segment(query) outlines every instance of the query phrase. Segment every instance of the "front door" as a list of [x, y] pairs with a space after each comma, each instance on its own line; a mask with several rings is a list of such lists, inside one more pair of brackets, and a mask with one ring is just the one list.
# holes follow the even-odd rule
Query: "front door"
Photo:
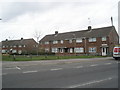
[[107, 48], [106, 47], [102, 47], [102, 56], [106, 56], [107, 54]]

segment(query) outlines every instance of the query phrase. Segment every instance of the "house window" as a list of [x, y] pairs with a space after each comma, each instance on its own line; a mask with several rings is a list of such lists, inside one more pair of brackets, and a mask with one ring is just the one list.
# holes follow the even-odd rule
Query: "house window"
[[106, 41], [106, 37], [102, 37], [102, 41]]
[[2, 53], [6, 53], [6, 50], [2, 50]]
[[96, 53], [96, 47], [90, 47], [89, 50], [90, 53]]
[[18, 50], [18, 54], [22, 54], [22, 50]]
[[45, 44], [49, 44], [48, 40], [47, 42], [46, 40]]
[[37, 45], [33, 45], [34, 48], [35, 46], [35, 48], [39, 46]]
[[5, 46], [2, 47], [5, 48]]
[[70, 38], [69, 43], [72, 43], [72, 39], [71, 40]]
[[12, 53], [16, 53], [17, 51], [16, 50], [12, 50]]
[[52, 53], [57, 53], [58, 51], [58, 49], [56, 48], [52, 48]]
[[53, 41], [53, 44], [57, 44], [59, 42], [57, 41]]
[[82, 39], [76, 39], [76, 43], [81, 43], [82, 41]]
[[22, 47], [22, 45], [17, 46], [20, 47]]
[[96, 38], [89, 38], [89, 42], [96, 42]]
[[49, 52], [49, 48], [45, 48], [45, 52]]
[[80, 47], [82, 48], [75, 48], [75, 53], [83, 53], [84, 52], [84, 48]]
[[23, 47], [26, 47], [26, 45], [23, 45]]
[[63, 44], [63, 40], [61, 40], [60, 43]]
[[15, 48], [16, 46], [17, 45], [12, 46]]
[[73, 53], [73, 48], [70, 48], [70, 53]]

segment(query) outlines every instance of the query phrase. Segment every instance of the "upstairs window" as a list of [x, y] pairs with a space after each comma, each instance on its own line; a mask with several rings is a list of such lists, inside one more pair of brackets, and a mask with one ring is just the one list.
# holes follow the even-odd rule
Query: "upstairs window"
[[106, 37], [102, 37], [102, 41], [106, 41], [108, 39]]
[[53, 44], [57, 44], [59, 42], [57, 41], [53, 41]]
[[89, 42], [96, 42], [96, 38], [89, 38]]
[[17, 46], [20, 47], [22, 47], [22, 45]]
[[82, 41], [82, 39], [76, 39], [76, 43], [81, 43]]
[[17, 45], [12, 46], [15, 48], [16, 46]]
[[5, 48], [5, 46], [1, 46], [4, 48]]
[[72, 43], [72, 39], [71, 40], [70, 38], [69, 43]]
[[23, 45], [23, 47], [26, 47], [26, 45]]
[[49, 44], [48, 40], [47, 42], [46, 40], [45, 44]]
[[60, 42], [62, 45], [64, 41], [62, 40]]

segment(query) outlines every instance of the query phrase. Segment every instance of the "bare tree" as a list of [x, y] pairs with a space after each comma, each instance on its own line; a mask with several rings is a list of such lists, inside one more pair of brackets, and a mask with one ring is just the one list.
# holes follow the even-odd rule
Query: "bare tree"
[[36, 39], [37, 43], [39, 43], [39, 40], [41, 36], [42, 35], [40, 31], [36, 31], [34, 32], [34, 36]]
[[38, 45], [37, 46], [37, 54], [38, 56], [39, 48], [39, 42], [41, 35], [42, 35], [40, 31], [35, 31], [34, 34], [33, 34], [36, 39]]

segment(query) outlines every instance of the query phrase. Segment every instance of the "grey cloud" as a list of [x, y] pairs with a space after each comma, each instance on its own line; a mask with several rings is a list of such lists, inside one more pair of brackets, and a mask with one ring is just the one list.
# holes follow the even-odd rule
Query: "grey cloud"
[[[7, 21], [20, 15], [31, 12], [32, 13], [38, 12], [36, 13], [42, 13], [51, 9], [56, 8], [59, 6], [64, 4], [65, 3], [53, 2], [42, 2], [44, 3], [40, 2], [14, 2], [10, 3], [12, 2], [6, 2], [8, 3], [4, 3], [5, 7], [6, 8], [2, 8], [5, 10], [2, 10], [2, 15], [1, 15], [3, 20], [1, 21]], [[8, 4], [9, 3], [11, 4]]]

